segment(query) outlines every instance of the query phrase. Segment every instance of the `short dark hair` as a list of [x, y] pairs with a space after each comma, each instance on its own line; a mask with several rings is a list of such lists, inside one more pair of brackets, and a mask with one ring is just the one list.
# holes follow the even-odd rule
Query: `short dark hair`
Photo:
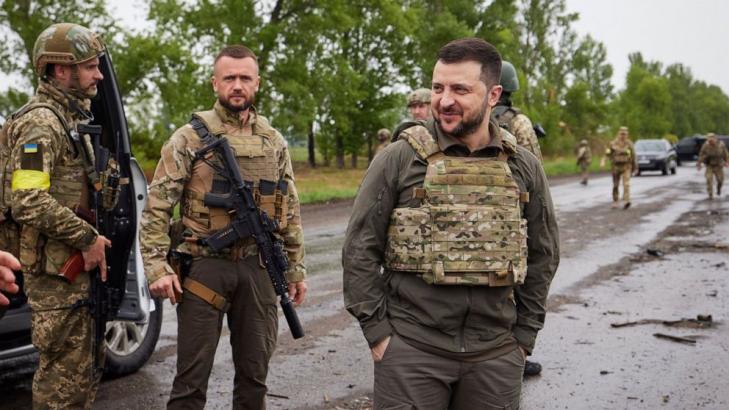
[[449, 42], [438, 51], [437, 59], [447, 64], [457, 63], [465, 61], [473, 61], [481, 64], [481, 74], [480, 79], [489, 87], [496, 85], [500, 83], [501, 69], [501, 56], [495, 47], [489, 43], [479, 38], [464, 38]]
[[215, 58], [214, 64], [221, 58], [225, 56], [237, 59], [252, 58], [257, 64], [258, 62], [257, 57], [254, 52], [247, 47], [242, 45], [231, 45], [223, 48], [218, 54]]

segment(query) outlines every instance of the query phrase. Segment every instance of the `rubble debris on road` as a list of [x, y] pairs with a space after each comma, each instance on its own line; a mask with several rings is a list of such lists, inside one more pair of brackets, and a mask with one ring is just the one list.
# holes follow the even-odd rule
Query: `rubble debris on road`
[[649, 248], [646, 251], [647, 254], [658, 257], [664, 256], [665, 253], [662, 251], [657, 249]]
[[675, 327], [702, 328], [707, 328], [712, 327], [713, 319], [711, 314], [700, 314], [695, 318], [685, 318], [678, 320], [643, 319], [642, 320], [618, 323], [611, 323], [611, 327], [617, 328], [648, 324], [661, 324], [666, 326]]
[[677, 336], [660, 333], [654, 333], [653, 336], [673, 341], [675, 342], [691, 344], [693, 345], [696, 344], [696, 340], [691, 339]]

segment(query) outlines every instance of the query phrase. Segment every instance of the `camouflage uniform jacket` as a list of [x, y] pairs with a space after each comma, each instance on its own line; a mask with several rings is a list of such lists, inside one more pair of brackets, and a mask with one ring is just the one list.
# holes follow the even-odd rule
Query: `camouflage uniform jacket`
[[497, 109], [498, 115], [494, 115], [498, 125], [505, 129], [515, 136], [519, 145], [525, 148], [537, 157], [541, 163], [543, 159], [537, 136], [532, 123], [529, 118], [518, 110], [512, 107], [507, 107], [501, 106]]
[[[358, 319], [370, 346], [395, 333], [419, 347], [450, 356], [482, 357], [514, 348], [517, 343], [530, 351], [533, 347], [537, 333], [543, 326], [548, 288], [559, 261], [558, 231], [547, 180], [539, 161], [521, 146], [507, 161], [520, 192], [529, 192], [530, 200], [523, 207], [522, 217], [528, 220], [528, 271], [525, 283], [517, 287], [436, 286], [426, 284], [417, 274], [388, 271], [381, 272], [393, 208], [420, 206], [419, 200], [413, 198], [414, 188], [422, 188], [427, 166], [404, 139], [393, 143], [374, 159], [364, 178], [355, 201], [342, 252], [344, 273], [343, 282], [345, 305], [349, 312]], [[495, 156], [503, 150], [499, 127], [493, 122], [489, 128], [492, 138], [488, 146], [473, 152], [454, 138], [437, 131], [432, 120], [425, 125], [436, 138], [442, 152], [449, 156]]]
[[577, 158], [577, 165], [589, 166], [591, 162], [592, 158], [591, 151], [589, 145], [582, 145], [578, 147]]
[[[94, 227], [75, 215], [70, 206], [78, 203], [88, 208], [88, 186], [83, 159], [76, 155], [67, 133], [57, 116], [48, 108], [36, 108], [15, 120], [9, 130], [9, 145], [13, 147], [10, 158], [13, 171], [11, 208], [13, 219], [22, 226], [20, 257], [25, 272], [56, 274], [73, 251], [86, 249], [95, 242], [98, 234]], [[75, 302], [84, 294], [88, 276], [80, 275], [73, 287], [58, 285], [57, 289], [38, 289], [33, 287], [33, 274], [28, 280], [32, 308], [37, 309], [43, 307], [51, 308]], [[48, 103], [59, 111], [72, 129], [84, 119], [80, 114], [70, 109], [71, 100], [50, 83], [43, 80], [38, 87], [36, 95], [29, 103]], [[89, 110], [90, 100], [76, 100], [75, 104], [84, 109]], [[67, 295], [56, 295], [56, 290], [69, 291]], [[46, 286], [54, 282], [40, 281]]]
[[[172, 269], [168, 264], [166, 258], [171, 242], [169, 233], [170, 223], [174, 207], [182, 200], [192, 175], [194, 152], [202, 148], [202, 142], [190, 124], [187, 124], [176, 130], [161, 150], [161, 157], [149, 188], [149, 197], [143, 216], [140, 234], [142, 255], [147, 278], [150, 284], [166, 274], [172, 274]], [[288, 224], [280, 234], [283, 238], [289, 262], [287, 278], [291, 283], [305, 279], [303, 232], [300, 219], [300, 207], [297, 192], [295, 188], [293, 170], [286, 142], [279, 132], [275, 131], [273, 138], [261, 137], [263, 144], [270, 148], [271, 155], [268, 159], [276, 162], [278, 175], [288, 182], [288, 212], [286, 216]], [[251, 134], [252, 127], [259, 121], [267, 126], [268, 122], [251, 108], [247, 123], [242, 123], [236, 114], [231, 114], [216, 101], [214, 112], [222, 122], [225, 129], [225, 137], [234, 140]], [[194, 224], [192, 220], [190, 225], [186, 224], [185, 228], [196, 237], [206, 237], [211, 232], [201, 231], [200, 224]], [[255, 244], [248, 244], [243, 252], [242, 257], [258, 253]]]
[[713, 145], [707, 142], [703, 144], [699, 154], [698, 162], [711, 166], [722, 166], [729, 161], [729, 153], [726, 146], [721, 141], [717, 141], [717, 143]]
[[[610, 159], [614, 167], [623, 167], [627, 165], [632, 166], [632, 169], [637, 170], [638, 168], [637, 157], [635, 154], [635, 150], [633, 142], [628, 139], [621, 141], [619, 137], [611, 141], [605, 153]], [[623, 161], [627, 152], [627, 160]]]

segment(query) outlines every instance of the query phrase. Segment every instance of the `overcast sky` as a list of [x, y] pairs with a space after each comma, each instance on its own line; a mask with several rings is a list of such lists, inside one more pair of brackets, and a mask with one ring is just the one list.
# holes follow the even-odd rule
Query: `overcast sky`
[[614, 67], [613, 83], [620, 88], [624, 87], [626, 73], [629, 67], [628, 55], [639, 50], [646, 59], [663, 62], [664, 66], [679, 62], [690, 68], [695, 78], [721, 87], [725, 93], [729, 95], [729, 48], [727, 44], [729, 37], [729, 1], [717, 0], [567, 0], [568, 10], [580, 13], [580, 20], [573, 26], [581, 34], [589, 34], [606, 45], [609, 61]]
[[[729, 1], [715, 0], [567, 0], [568, 9], [579, 13], [580, 17], [573, 27], [582, 35], [589, 34], [606, 45], [609, 61], [614, 67], [613, 82], [617, 90], [623, 87], [629, 63], [628, 54], [639, 50], [646, 59], [660, 61], [666, 65], [679, 62], [689, 67], [695, 78], [721, 87], [729, 95], [729, 52], [727, 44], [729, 37]], [[142, 0], [133, 0], [125, 2], [108, 2], [126, 26], [143, 27], [147, 9]], [[0, 89], [6, 89], [12, 80], [0, 74]]]

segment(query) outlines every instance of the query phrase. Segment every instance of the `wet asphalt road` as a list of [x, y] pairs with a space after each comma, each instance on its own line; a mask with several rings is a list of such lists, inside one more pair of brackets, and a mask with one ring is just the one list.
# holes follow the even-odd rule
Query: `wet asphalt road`
[[[523, 388], [522, 409], [646, 408], [729, 408], [729, 367], [723, 365], [729, 358], [729, 331], [725, 325], [729, 296], [727, 281], [729, 254], [729, 197], [707, 202], [702, 175], [691, 166], [682, 166], [674, 177], [651, 173], [632, 179], [633, 206], [627, 210], [610, 209], [611, 180], [605, 176], [593, 178], [586, 188], [572, 179], [554, 180], [552, 193], [560, 224], [562, 261], [551, 288], [546, 325], [539, 337], [533, 359], [544, 365], [542, 376], [526, 380]], [[268, 408], [282, 409], [358, 408], [372, 391], [372, 361], [357, 324], [348, 316], [342, 304], [340, 251], [350, 207], [349, 203], [306, 208], [303, 217], [307, 246], [307, 265], [310, 273], [308, 300], [297, 310], [308, 335], [293, 342], [283, 318], [280, 322], [279, 346], [270, 366]], [[149, 363], [134, 375], [102, 383], [94, 408], [146, 409], [164, 407], [175, 369], [176, 316], [171, 305], [166, 304], [161, 338]], [[210, 382], [206, 409], [230, 408], [233, 372], [229, 340], [224, 328]], [[673, 320], [695, 317], [699, 314], [712, 314], [712, 327], [666, 326], [659, 323], [613, 328], [609, 324], [647, 319]], [[30, 397], [21, 387], [0, 402], [0, 406]], [[681, 343], [655, 337], [654, 332], [695, 339], [695, 344]], [[660, 257], [647, 255], [646, 249], [659, 250]]]

